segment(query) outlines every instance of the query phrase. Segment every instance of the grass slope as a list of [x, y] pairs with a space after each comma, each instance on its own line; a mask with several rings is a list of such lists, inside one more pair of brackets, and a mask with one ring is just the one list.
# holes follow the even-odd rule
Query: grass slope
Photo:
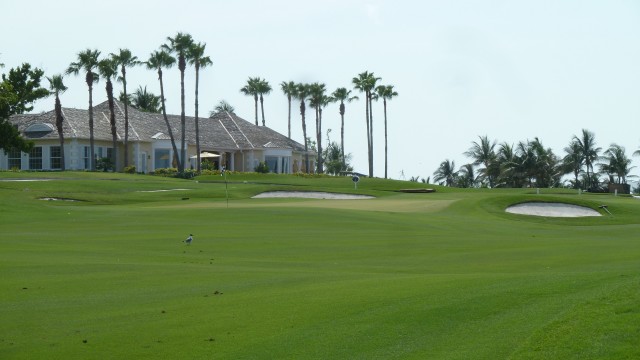
[[[394, 191], [419, 184], [363, 178], [356, 191], [349, 178], [305, 178], [285, 176], [230, 175], [226, 186], [219, 176], [192, 181], [135, 175], [72, 172], [62, 174], [0, 173], [0, 179], [51, 177], [57, 180], [28, 182], [0, 181], [0, 225], [0, 359], [188, 358], [193, 359], [499, 359], [631, 359], [640, 357], [640, 247], [638, 240], [640, 203], [635, 199], [605, 195], [577, 195], [563, 190], [537, 195], [529, 190], [459, 190], [439, 188], [433, 194], [404, 194]], [[578, 219], [537, 218], [504, 213], [506, 205], [530, 200], [572, 202], [596, 208], [605, 202], [614, 216]], [[374, 200], [345, 201], [285, 199], [249, 199], [253, 194], [286, 189], [360, 193], [377, 196]], [[180, 241], [193, 232], [194, 244], [187, 247]], [[42, 201], [43, 197], [74, 199], [79, 201]]]

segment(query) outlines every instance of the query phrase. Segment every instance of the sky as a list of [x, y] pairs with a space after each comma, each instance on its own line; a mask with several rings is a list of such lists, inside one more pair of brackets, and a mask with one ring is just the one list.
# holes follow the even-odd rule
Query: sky
[[[204, 43], [214, 65], [200, 71], [199, 114], [205, 117], [223, 99], [235, 107], [237, 116], [254, 122], [254, 100], [239, 92], [250, 76], [267, 79], [274, 89], [264, 100], [266, 125], [283, 134], [287, 134], [287, 99], [278, 86], [283, 81], [324, 83], [330, 92], [339, 87], [353, 88], [352, 79], [364, 71], [374, 72], [382, 85], [393, 85], [399, 95], [387, 103], [388, 177], [396, 179], [430, 178], [443, 160], [453, 160], [457, 168], [472, 161], [463, 154], [481, 136], [512, 144], [537, 138], [561, 158], [572, 137], [586, 128], [594, 133], [597, 145], [606, 150], [613, 142], [626, 148], [628, 157], [640, 146], [640, 2], [633, 0], [503, 0], [412, 1], [398, 0], [331, 0], [145, 1], [38, 0], [4, 1], [2, 5], [3, 19], [0, 23], [0, 63], [6, 64], [1, 73], [26, 62], [44, 70], [46, 76], [62, 73], [83, 49], [97, 49], [105, 56], [126, 47], [142, 61], [178, 32], [190, 33], [195, 41]], [[345, 149], [356, 172], [368, 173], [364, 100], [347, 103], [345, 119]], [[384, 177], [384, 117], [382, 101], [374, 104], [374, 176]], [[83, 76], [68, 75], [63, 79], [69, 89], [61, 97], [63, 107], [88, 108], [88, 92]], [[180, 114], [179, 71], [175, 68], [163, 72], [168, 113]], [[160, 92], [156, 73], [139, 66], [128, 71], [128, 92], [142, 86], [156, 94]], [[323, 112], [323, 140], [340, 141], [340, 118], [337, 104], [330, 104]], [[195, 74], [192, 67], [185, 75], [186, 115], [194, 115]], [[304, 143], [297, 103], [292, 110], [292, 138]], [[103, 81], [94, 86], [94, 104], [107, 100]], [[53, 110], [53, 98], [36, 101], [34, 112]], [[640, 157], [633, 157], [634, 175], [640, 174]], [[122, 84], [115, 84], [117, 94]]]

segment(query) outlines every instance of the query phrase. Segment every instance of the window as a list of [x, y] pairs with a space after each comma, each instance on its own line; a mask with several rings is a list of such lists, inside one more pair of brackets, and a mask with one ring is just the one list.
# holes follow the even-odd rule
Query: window
[[34, 147], [31, 151], [29, 155], [29, 169], [32, 170], [42, 170], [42, 147]]
[[22, 155], [21, 151], [14, 149], [13, 149], [8, 152], [8, 169], [21, 169], [22, 165], [21, 164], [21, 155]]
[[89, 169], [91, 168], [90, 163], [90, 147], [85, 145], [84, 150], [83, 158], [84, 162], [84, 169]]
[[287, 173], [289, 172], [290, 164], [291, 157], [283, 157], [282, 160], [282, 166], [281, 173]]
[[112, 158], [113, 150], [113, 148], [106, 148], [106, 157], [110, 159]]
[[274, 173], [278, 173], [279, 171], [278, 167], [279, 159], [278, 157], [272, 156], [265, 156], [265, 163], [267, 164], [269, 171], [270, 172]]
[[169, 149], [155, 149], [154, 156], [155, 157], [154, 164], [154, 169], [165, 168], [170, 168], [171, 161], [170, 160], [171, 158]]
[[62, 168], [61, 147], [59, 146], [54, 146], [50, 147], [50, 159], [51, 169], [60, 169]]

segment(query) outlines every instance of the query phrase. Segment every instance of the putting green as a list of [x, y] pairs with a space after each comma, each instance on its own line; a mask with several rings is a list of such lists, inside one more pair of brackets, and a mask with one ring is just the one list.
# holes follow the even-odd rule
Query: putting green
[[[411, 199], [405, 198], [401, 199], [391, 198], [360, 200], [307, 199], [277, 198], [279, 199], [255, 199], [235, 201], [231, 201], [228, 206], [230, 208], [271, 208], [275, 207], [296, 208], [318, 208], [371, 211], [384, 212], [405, 213], [420, 212], [436, 212], [444, 209], [458, 200], [433, 200]], [[200, 209], [215, 208], [227, 208], [226, 202], [214, 201], [216, 202], [207, 202], [171, 204], [161, 207], [168, 208]], [[159, 207], [156, 203], [153, 207]]]

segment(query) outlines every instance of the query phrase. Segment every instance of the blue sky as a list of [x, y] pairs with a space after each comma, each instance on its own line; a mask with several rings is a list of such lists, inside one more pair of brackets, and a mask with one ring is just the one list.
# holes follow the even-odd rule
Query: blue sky
[[[480, 135], [511, 144], [537, 137], [560, 156], [572, 137], [585, 128], [595, 133], [598, 146], [606, 149], [613, 142], [625, 147], [629, 156], [640, 147], [640, 1], [437, 1], [331, 0], [311, 2], [287, 0], [257, 1], [108, 1], [29, 1], [3, 3], [2, 39], [0, 43], [0, 62], [5, 64], [4, 72], [24, 62], [43, 68], [48, 76], [63, 72], [79, 51], [92, 47], [106, 54], [127, 47], [142, 60], [178, 31], [190, 33], [196, 41], [204, 42], [214, 65], [202, 71], [200, 86], [200, 114], [207, 114], [222, 98], [232, 104], [240, 116], [253, 122], [253, 100], [238, 92], [250, 75], [268, 79], [275, 91], [264, 99], [267, 126], [287, 134], [287, 102], [278, 85], [281, 81], [323, 82], [331, 92], [338, 87], [352, 87], [351, 78], [366, 70], [382, 78], [381, 84], [393, 85], [400, 95], [388, 104], [390, 178], [430, 177], [442, 160], [453, 159], [458, 167], [471, 161], [462, 154]], [[364, 101], [347, 104], [345, 143], [357, 171], [367, 172]], [[87, 108], [88, 96], [83, 77], [66, 76], [65, 83], [70, 89], [61, 97], [64, 107]], [[374, 115], [374, 175], [384, 176], [384, 143], [382, 103], [378, 103]], [[180, 113], [178, 69], [164, 72], [169, 113]], [[141, 67], [129, 71], [129, 89], [142, 85], [158, 95], [159, 87], [156, 74]], [[340, 124], [337, 104], [325, 108], [323, 129], [331, 128], [330, 139], [339, 140]], [[186, 75], [187, 114], [194, 114], [193, 71]], [[293, 112], [293, 137], [302, 143], [299, 113]], [[94, 102], [106, 101], [103, 82], [94, 89]], [[53, 99], [37, 102], [35, 112], [53, 109]], [[640, 166], [640, 157], [635, 157], [633, 165]]]

